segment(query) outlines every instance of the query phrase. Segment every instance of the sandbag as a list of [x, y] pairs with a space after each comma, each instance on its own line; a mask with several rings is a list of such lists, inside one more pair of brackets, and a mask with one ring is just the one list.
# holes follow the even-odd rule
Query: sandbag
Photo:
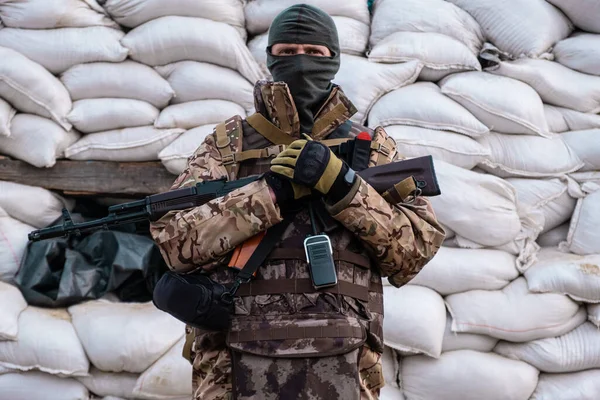
[[386, 63], [394, 63], [418, 60], [422, 62], [424, 66], [419, 76], [419, 80], [436, 82], [450, 74], [468, 71], [481, 71], [481, 66], [477, 58], [466, 45], [454, 38], [440, 33], [430, 32], [396, 32], [380, 40], [367, 54], [370, 61]]
[[171, 348], [171, 349], [140, 376], [133, 390], [133, 397], [137, 399], [146, 399], [169, 400], [177, 398], [191, 398], [193, 393], [192, 388], [192, 367], [189, 362], [181, 356], [185, 341], [184, 337]]
[[132, 59], [151, 66], [159, 66], [186, 60], [190, 60], [215, 64], [236, 70], [252, 83], [264, 77], [258, 65], [252, 56], [245, 43], [233, 27], [223, 23], [203, 18], [172, 16], [167, 16], [152, 20], [130, 31], [120, 42], [128, 49]]
[[71, 99], [68, 92], [61, 82], [40, 65], [32, 61], [18, 52], [8, 48], [0, 47], [0, 60], [4, 60], [0, 65], [0, 97], [11, 103], [13, 107], [22, 112], [35, 114], [52, 119], [68, 130], [72, 127], [65, 118], [72, 106]]
[[212, 133], [216, 124], [208, 124], [192, 129], [184, 133], [161, 151], [158, 155], [159, 158], [167, 170], [173, 174], [178, 175], [187, 167], [189, 157], [193, 155], [196, 150], [204, 141], [207, 136]]
[[498, 290], [503, 288], [513, 280], [517, 278], [519, 274], [515, 266], [515, 257], [505, 252], [487, 249], [465, 249], [441, 247], [435, 257], [429, 261], [414, 279], [410, 281], [409, 285], [418, 285], [430, 288], [444, 296], [451, 294], [474, 290]]
[[110, 130], [151, 125], [155, 122], [159, 114], [159, 110], [151, 104], [140, 100], [112, 98], [112, 99], [106, 98], [100, 99], [85, 99], [74, 102], [73, 109], [67, 117], [70, 123], [79, 131], [83, 133], [91, 133]]
[[600, 22], [597, 17], [600, 12], [600, 4], [595, 0], [548, 0], [548, 2], [554, 5], [563, 11], [572, 22], [580, 29], [590, 32], [600, 33]]
[[119, 43], [124, 34], [122, 31], [105, 27], [89, 27], [87, 28], [66, 28], [46, 30], [28, 30], [9, 28], [0, 30], [0, 46], [11, 48], [21, 53], [33, 61], [38, 63], [54, 74], [59, 74], [78, 64], [94, 62], [121, 62], [127, 58], [128, 50]]
[[435, 168], [442, 194], [429, 199], [440, 222], [451, 229], [459, 235], [485, 246], [498, 246], [513, 240], [521, 229], [521, 223], [517, 210], [515, 189], [502, 179], [492, 175], [482, 174], [457, 167], [439, 160], [434, 160]]
[[181, 129], [157, 129], [152, 126], [129, 128], [118, 130], [114, 130], [89, 134], [85, 136], [65, 150], [65, 156], [70, 159], [75, 160], [96, 160], [130, 162], [159, 160], [158, 153], [178, 137], [185, 130]]
[[92, 366], [89, 373], [89, 376], [77, 378], [89, 391], [99, 396], [111, 396], [129, 399], [134, 399], [133, 390], [140, 375], [126, 372], [114, 373], [102, 371]]
[[570, 174], [568, 176], [577, 182], [581, 184], [583, 184], [589, 182], [594, 183], [598, 185], [600, 185], [600, 171], [592, 171], [588, 172], [578, 172]]
[[333, 82], [341, 86], [348, 97], [359, 111], [352, 117], [353, 121], [364, 124], [373, 105], [385, 94], [415, 82], [423, 66], [420, 62], [414, 61], [398, 64], [382, 64], [370, 63], [367, 58], [344, 54], [341, 54], [341, 66]]
[[16, 110], [8, 103], [1, 98], [0, 99], [0, 136], [10, 136], [10, 129], [11, 121], [15, 114], [16, 114]]
[[20, 266], [24, 253], [28, 243], [28, 233], [36, 229], [35, 228], [20, 221], [12, 218], [0, 207], [0, 281], [12, 283], [15, 275]]
[[586, 197], [578, 199], [576, 207], [571, 219], [567, 241], [561, 244], [561, 250], [570, 252], [581, 255], [596, 254], [600, 254], [600, 242], [598, 239], [600, 236], [600, 184], [588, 183], [583, 185], [585, 193], [589, 193]]
[[97, 368], [106, 372], [122, 372], [141, 373], [147, 369], [170, 349], [184, 335], [184, 324], [169, 315], [155, 308], [151, 302], [145, 303], [115, 303], [104, 300], [95, 300], [69, 307], [68, 310], [71, 315], [75, 329], [92, 364]]
[[64, 376], [85, 376], [89, 368], [89, 362], [80, 341], [77, 336], [68, 313], [63, 309], [47, 309], [28, 306], [20, 315], [18, 323], [18, 333], [16, 341], [0, 341], [0, 365], [12, 369], [22, 371], [38, 370], [47, 373]]
[[400, 355], [393, 349], [385, 345], [381, 359], [382, 369], [385, 385], [388, 386], [398, 388], [399, 386], [399, 367]]
[[182, 61], [177, 63], [155, 68], [157, 72], [168, 81], [176, 94], [172, 100], [171, 104], [178, 104], [200, 100], [212, 100], [217, 99], [229, 101], [242, 105], [248, 114], [254, 112], [254, 86], [236, 71], [213, 64], [190, 61]]
[[600, 391], [600, 369], [594, 369], [585, 371], [561, 374], [548, 374], [544, 373], [540, 374], [538, 385], [530, 400], [596, 400]]
[[525, 278], [520, 277], [501, 290], [491, 291], [476, 290], [447, 296], [445, 300], [449, 311], [453, 318], [452, 327], [452, 332], [464, 332], [484, 334], [500, 339], [516, 342], [524, 342], [542, 338], [552, 337], [564, 334], [584, 322], [587, 317], [586, 310], [563, 294], [545, 293], [538, 294], [529, 292]]
[[538, 261], [531, 266], [525, 273], [529, 290], [535, 293], [556, 293], [565, 294], [578, 301], [591, 302], [600, 302], [600, 292], [598, 288], [600, 284], [600, 255], [580, 256], [561, 252], [556, 249], [543, 249], [538, 255]]
[[402, 390], [402, 389], [388, 385], [387, 381], [386, 380], [386, 384], [382, 389], [381, 387], [378, 399], [381, 400], [406, 400], [406, 399]]
[[538, 178], [558, 176], [577, 171], [585, 165], [577, 155], [564, 141], [560, 136], [550, 138], [528, 135], [508, 135], [493, 132], [476, 140], [490, 149], [492, 154], [489, 160], [485, 160], [478, 166], [486, 171], [500, 177], [523, 177]]
[[469, 13], [480, 25], [486, 35], [486, 39], [491, 42], [501, 50], [516, 57], [535, 57], [544, 53], [557, 42], [567, 37], [571, 32], [573, 27], [570, 21], [557, 9], [543, 0], [529, 0], [525, 2], [518, 0], [512, 0], [499, 2], [494, 0], [448, 0], [452, 3]]
[[105, 15], [104, 10], [97, 4], [96, 0], [56, 0], [52, 1], [42, 0], [11, 0], [0, 3], [0, 18], [6, 27], [33, 29], [50, 29], [72, 27], [107, 26], [107, 27], [118, 28], [117, 24]]
[[584, 113], [568, 109], [549, 105], [544, 105], [544, 109], [550, 132], [559, 133], [567, 131], [587, 130], [590, 129], [600, 128], [600, 115]]
[[198, 100], [169, 106], [162, 111], [154, 124], [155, 128], [164, 129], [175, 128], [190, 129], [213, 123], [217, 124], [226, 120], [236, 115], [240, 115], [242, 118], [246, 118], [246, 112], [243, 107], [236, 103], [224, 100]]
[[596, 113], [600, 111], [600, 77], [581, 73], [570, 69], [556, 62], [539, 59], [522, 58], [512, 61], [502, 61], [488, 69], [492, 73], [517, 79], [533, 87], [545, 103], [567, 108], [586, 113]]
[[600, 330], [591, 323], [585, 322], [576, 328], [561, 336], [537, 340], [527, 343], [519, 343], [499, 342], [494, 351], [499, 354], [512, 359], [525, 361], [543, 372], [559, 373], [580, 371], [593, 368], [600, 368]]
[[549, 133], [548, 125], [546, 120], [542, 101], [537, 93], [529, 86], [517, 80], [476, 71], [467, 73], [455, 74], [446, 78], [440, 82], [441, 92], [454, 100], [470, 111], [475, 117], [489, 128], [497, 132], [516, 134], [537, 135], [548, 137]]
[[465, 333], [460, 333], [452, 332], [451, 328], [452, 324], [452, 319], [451, 315], [447, 314], [442, 349], [442, 353], [458, 350], [472, 350], [482, 352], [490, 352], [495, 346], [499, 340], [499, 339], [484, 335]]
[[[246, 27], [249, 33], [253, 35], [267, 32], [274, 18], [283, 10], [297, 3], [297, 0], [251, 0], [246, 5], [244, 9], [246, 20]], [[333, 17], [341, 16], [357, 20], [364, 24], [369, 25], [370, 21], [370, 17], [367, 2], [360, 0], [350, 0], [341, 2], [325, 0], [305, 0], [303, 4], [308, 4], [317, 7], [321, 9]]]
[[588, 304], [587, 309], [588, 307], [588, 320], [596, 326], [600, 328], [600, 304]]
[[[471, 138], [464, 135], [452, 132], [422, 128], [414, 126], [392, 125], [385, 128], [386, 132], [395, 140], [403, 156], [408, 157], [432, 156], [436, 159], [449, 163], [462, 168], [469, 169], [473, 168], [491, 155], [490, 150]], [[377, 125], [370, 125], [374, 127]]]
[[436, 84], [429, 82], [418, 82], [388, 93], [375, 103], [369, 113], [369, 127], [396, 125], [407, 125], [457, 132], [472, 137], [478, 137], [489, 133], [489, 129], [479, 121], [468, 111], [459, 104], [443, 95], [440, 89]]
[[88, 390], [81, 383], [74, 379], [69, 379], [61, 378], [41, 372], [29, 372], [25, 373], [12, 373], [0, 375], [0, 387], [3, 398], [13, 400], [89, 400], [89, 395]]
[[600, 75], [600, 34], [595, 34], [581, 33], [568, 38], [556, 44], [553, 51], [556, 61], [565, 66], [580, 72], [593, 75]]
[[600, 171], [600, 129], [594, 129], [592, 130], [571, 131], [561, 134], [561, 137], [566, 143], [584, 163], [584, 166], [577, 172]]
[[557, 227], [539, 235], [536, 241], [539, 246], [544, 247], [557, 247], [561, 242], [566, 241], [569, 229], [569, 224], [568, 222]]
[[389, 286], [384, 286], [384, 307], [386, 314], [384, 321], [384, 344], [394, 349], [407, 353], [418, 354], [422, 353], [437, 359], [441, 353], [442, 343], [444, 332], [446, 313], [442, 297], [430, 289], [424, 287], [412, 285], [406, 285], [400, 288]]
[[527, 400], [536, 387], [539, 373], [536, 369], [524, 362], [510, 360], [493, 353], [485, 353], [469, 350], [459, 350], [445, 353], [437, 360], [424, 356], [417, 356], [407, 357], [403, 359], [401, 372], [403, 387], [407, 400], [431, 400], [435, 399], [454, 400]]
[[27, 306], [26, 302], [18, 288], [9, 284], [0, 281], [0, 303], [2, 306], [0, 309], [0, 340], [16, 340], [18, 332], [18, 319], [20, 314]]
[[148, 66], [128, 60], [121, 63], [94, 63], [78, 65], [68, 70], [61, 76], [61, 80], [70, 94], [73, 101], [94, 98], [116, 98], [135, 99], [145, 101], [160, 109], [166, 106], [175, 93], [167, 81], [162, 78], [158, 73]]
[[49, 168], [55, 165], [56, 159], [62, 157], [66, 148], [77, 141], [81, 135], [73, 130], [67, 132], [60, 126], [51, 120], [31, 114], [18, 114], [12, 119], [11, 137], [0, 137], [0, 153], [19, 159], [39, 168]]

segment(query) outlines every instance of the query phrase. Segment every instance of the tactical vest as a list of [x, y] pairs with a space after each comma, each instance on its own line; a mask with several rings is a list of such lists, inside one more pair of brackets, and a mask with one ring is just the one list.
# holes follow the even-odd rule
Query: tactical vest
[[[381, 278], [360, 241], [350, 232], [340, 225], [329, 234], [333, 246], [338, 279], [337, 286], [319, 290], [313, 289], [303, 247], [304, 238], [312, 232], [308, 211], [302, 211], [297, 214], [285, 233], [257, 272], [256, 278], [240, 287], [235, 300], [235, 314], [226, 341], [232, 355], [234, 399], [262, 398], [261, 385], [271, 385], [268, 390], [279, 394], [281, 398], [306, 398], [297, 391], [314, 387], [312, 394], [319, 398], [352, 400], [359, 399], [358, 363], [362, 346], [367, 344], [375, 351], [382, 352], [383, 292]], [[280, 131], [259, 113], [243, 120], [238, 115], [217, 126], [214, 137], [231, 180], [263, 173], [269, 170], [271, 160], [295, 139]], [[381, 130], [372, 130], [348, 121], [332, 133], [324, 142], [333, 147], [364, 131], [370, 134], [373, 141], [370, 166], [390, 162], [395, 156], [395, 143]], [[225, 284], [232, 282], [235, 271], [231, 268], [218, 268], [210, 277]], [[310, 379], [304, 383], [297, 380]]]

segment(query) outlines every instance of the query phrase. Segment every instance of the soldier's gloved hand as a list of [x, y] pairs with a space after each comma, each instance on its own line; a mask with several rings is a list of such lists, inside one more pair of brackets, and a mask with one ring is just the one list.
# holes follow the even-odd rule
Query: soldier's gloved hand
[[266, 181], [275, 195], [277, 204], [279, 205], [282, 210], [286, 210], [291, 207], [294, 200], [299, 200], [310, 195], [311, 191], [308, 187], [297, 184], [281, 176], [270, 171], [265, 174]]
[[271, 163], [271, 172], [285, 177], [298, 184], [313, 188], [323, 194], [330, 201], [335, 203], [343, 198], [351, 189], [354, 177], [350, 183], [345, 177], [349, 170], [348, 166], [334, 154], [324, 144], [312, 140], [308, 141], [303, 139], [294, 141], [289, 147], [278, 155]]

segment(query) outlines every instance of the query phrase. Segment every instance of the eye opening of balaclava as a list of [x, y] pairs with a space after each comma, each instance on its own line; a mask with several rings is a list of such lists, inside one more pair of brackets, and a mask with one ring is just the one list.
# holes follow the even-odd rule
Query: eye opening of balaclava
[[[339, 69], [340, 63], [340, 54], [338, 33], [333, 19], [325, 12], [315, 7], [304, 4], [298, 4], [288, 8], [280, 13], [272, 22], [269, 33], [267, 52], [267, 65], [275, 81], [282, 81], [287, 84], [294, 101], [299, 117], [301, 132], [311, 134], [315, 115], [328, 97], [333, 87], [332, 81]], [[279, 43], [324, 45], [331, 51], [332, 57], [313, 56], [305, 54], [280, 56], [271, 55], [271, 49], [273, 45]]]

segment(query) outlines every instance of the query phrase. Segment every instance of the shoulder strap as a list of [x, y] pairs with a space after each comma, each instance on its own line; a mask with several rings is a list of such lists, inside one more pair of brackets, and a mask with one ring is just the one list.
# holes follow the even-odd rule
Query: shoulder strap
[[227, 170], [228, 180], [233, 180], [237, 179], [239, 168], [239, 162], [234, 155], [241, 150], [243, 135], [242, 120], [240, 116], [237, 115], [216, 126], [215, 131], [215, 136], [217, 148], [221, 155], [222, 163]]
[[254, 128], [257, 132], [276, 145], [289, 145], [296, 139], [285, 133], [272, 123], [260, 113], [256, 113], [246, 118], [246, 120], [250, 126]]

